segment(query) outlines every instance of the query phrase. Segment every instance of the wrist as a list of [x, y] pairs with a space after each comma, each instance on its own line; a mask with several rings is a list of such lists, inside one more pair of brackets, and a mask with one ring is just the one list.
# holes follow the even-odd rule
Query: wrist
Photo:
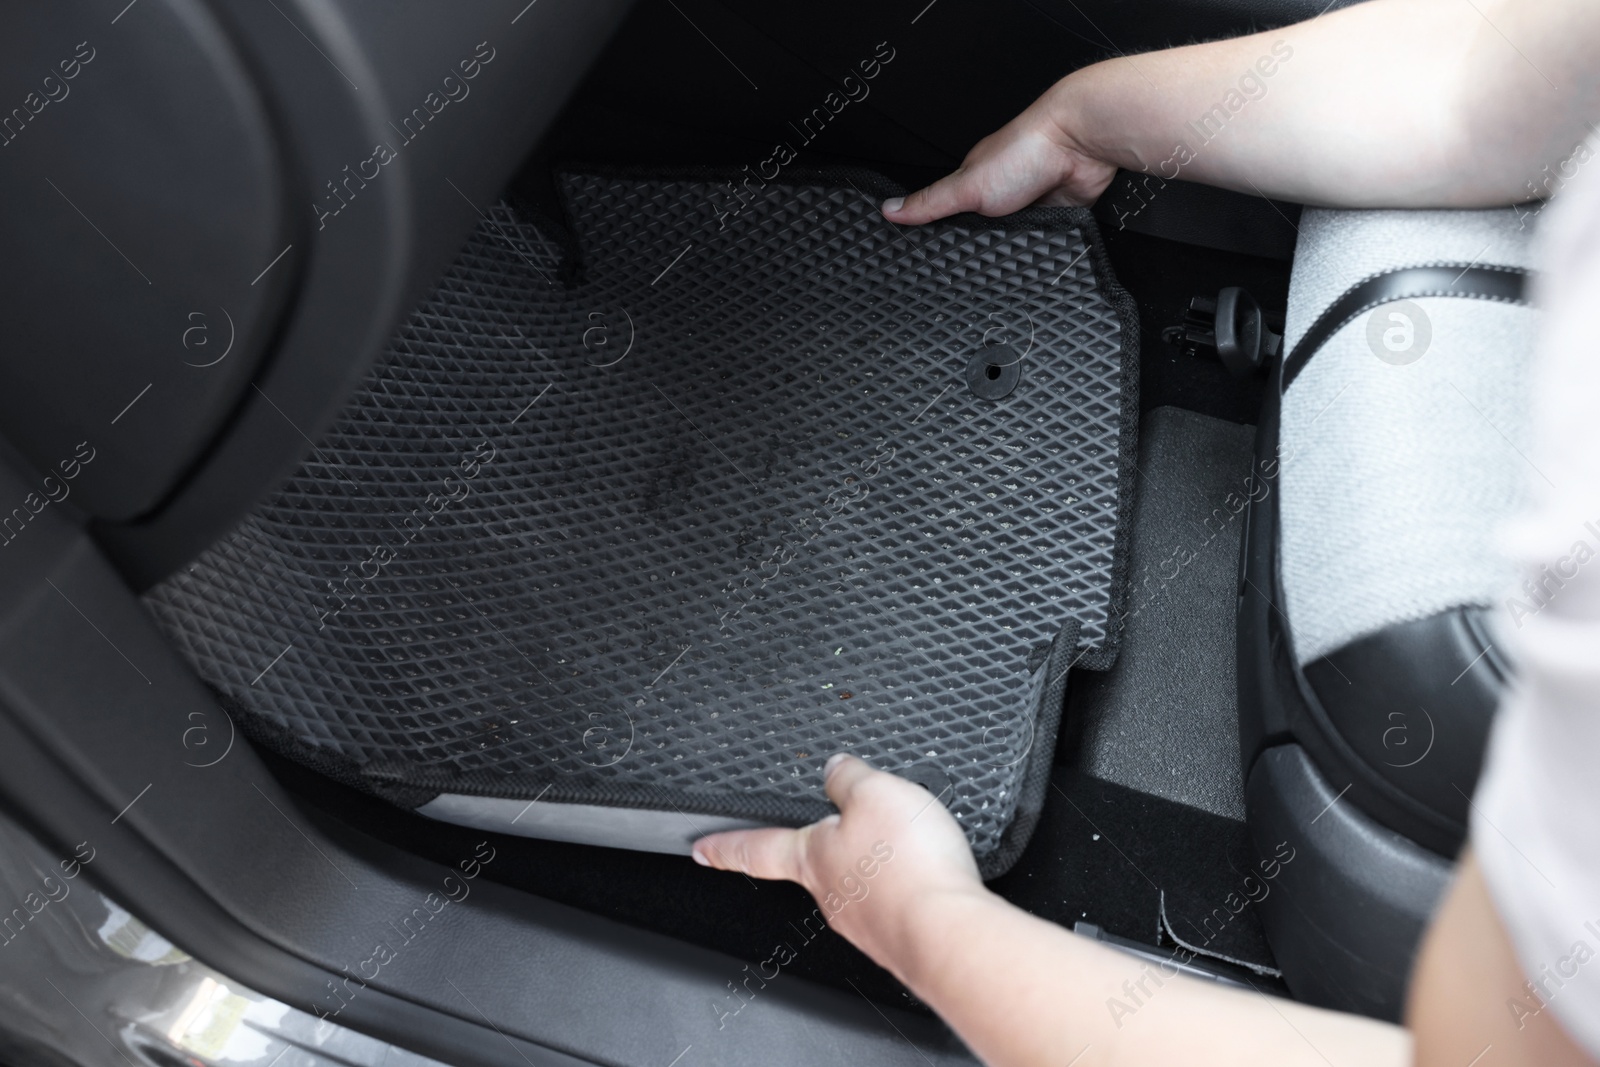
[[1056, 82], [1035, 104], [1040, 107], [1039, 130], [1054, 144], [1068, 154], [1119, 165], [1122, 154], [1118, 142], [1117, 124], [1105, 106], [1109, 89], [1107, 78], [1112, 73], [1105, 62], [1074, 71]]
[[1093, 68], [1080, 68], [1058, 80], [1032, 106], [1038, 109], [1037, 124], [1041, 132], [1063, 148], [1078, 149], [1083, 148], [1087, 109], [1086, 104]]
[[888, 966], [903, 983], [930, 1004], [936, 1002], [936, 978], [951, 971], [951, 957], [975, 942], [965, 935], [980, 916], [997, 907], [1007, 907], [1006, 903], [978, 881], [969, 886], [938, 888], [916, 895], [902, 911], [898, 950]]

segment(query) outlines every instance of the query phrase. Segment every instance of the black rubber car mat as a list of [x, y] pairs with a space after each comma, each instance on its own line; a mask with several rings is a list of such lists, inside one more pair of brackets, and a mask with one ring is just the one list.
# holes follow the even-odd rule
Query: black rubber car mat
[[913, 230], [886, 222], [875, 204], [894, 190], [868, 172], [807, 173], [768, 183], [742, 176], [578, 172], [562, 174], [568, 224], [543, 224], [497, 205], [296, 475], [233, 533], [146, 598], [155, 616], [258, 742], [410, 807], [443, 793], [723, 815], [799, 825], [832, 810], [821, 791], [821, 762], [842, 749], [930, 784], [963, 825], [987, 875], [999, 874], [1019, 854], [1042, 802], [1068, 666], [1104, 669], [1114, 657], [1137, 412], [1137, 326], [1132, 301], [1115, 285], [1088, 212], [1041, 208], [996, 220], [965, 216]]

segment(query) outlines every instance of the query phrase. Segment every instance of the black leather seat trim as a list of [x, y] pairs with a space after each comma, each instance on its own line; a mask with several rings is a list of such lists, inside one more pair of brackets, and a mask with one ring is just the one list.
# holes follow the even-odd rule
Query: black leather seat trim
[[1358, 638], [1302, 668], [1319, 705], [1324, 726], [1338, 734], [1353, 755], [1380, 778], [1450, 823], [1450, 845], [1465, 840], [1469, 807], [1488, 742], [1489, 728], [1506, 686], [1509, 669], [1482, 630], [1483, 607], [1459, 607], [1419, 619], [1396, 623]]
[[1445, 263], [1399, 268], [1374, 274], [1356, 283], [1321, 313], [1283, 362], [1282, 387], [1285, 392], [1315, 353], [1340, 329], [1361, 314], [1385, 303], [1429, 297], [1454, 297], [1485, 300], [1522, 305], [1527, 303], [1525, 296], [1527, 271], [1516, 267], [1454, 263]]

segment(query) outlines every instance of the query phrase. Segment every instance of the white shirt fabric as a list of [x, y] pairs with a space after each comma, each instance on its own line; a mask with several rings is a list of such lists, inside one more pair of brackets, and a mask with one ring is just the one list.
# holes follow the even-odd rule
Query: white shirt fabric
[[1497, 631], [1519, 674], [1496, 722], [1471, 821], [1471, 841], [1497, 909], [1530, 984], [1504, 1008], [1519, 1024], [1548, 1011], [1588, 1054], [1600, 1061], [1600, 142], [1595, 142], [1578, 172], [1537, 219], [1541, 269], [1533, 293], [1544, 312], [1531, 397], [1534, 437], [1528, 456], [1534, 506], [1506, 529], [1506, 545], [1529, 581], [1508, 593], [1498, 615]]

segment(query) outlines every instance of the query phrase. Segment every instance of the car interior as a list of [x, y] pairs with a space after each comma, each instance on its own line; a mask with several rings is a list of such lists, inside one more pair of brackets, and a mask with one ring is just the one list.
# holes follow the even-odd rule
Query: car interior
[[0, 990], [0, 1064], [29, 1064], [745, 1064], [974, 1062], [958, 1037], [911, 992], [833, 931], [803, 888], [695, 865], [688, 846], [714, 829], [807, 823], [827, 814], [822, 762], [845, 750], [925, 786], [961, 823], [989, 888], [1040, 918], [1200, 978], [1395, 1021], [1418, 944], [1461, 848], [1493, 712], [1510, 675], [1486, 616], [1506, 577], [1489, 535], [1522, 498], [1518, 396], [1533, 330], [1525, 211], [1332, 211], [1124, 171], [1095, 205], [896, 226], [877, 205], [937, 179], [1065, 73], [1105, 58], [1287, 25], [1325, 12], [1325, 0], [811, 0], [402, 0], [115, 0], [15, 8], [0, 47], [4, 357], [0, 362]]

